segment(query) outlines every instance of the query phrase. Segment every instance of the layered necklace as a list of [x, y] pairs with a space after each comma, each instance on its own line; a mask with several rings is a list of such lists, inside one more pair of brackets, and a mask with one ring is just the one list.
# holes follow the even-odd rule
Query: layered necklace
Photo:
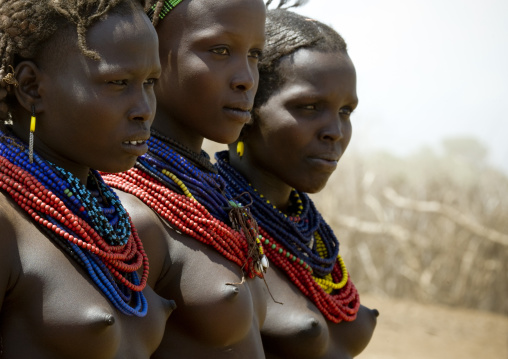
[[148, 142], [149, 151], [138, 159], [135, 167], [126, 172], [115, 174], [103, 174], [104, 180], [111, 186], [136, 196], [162, 217], [175, 229], [211, 246], [229, 260], [240, 266], [248, 277], [261, 276], [266, 269], [267, 261], [261, 244], [257, 223], [252, 217], [247, 206], [239, 206], [228, 193], [225, 182], [218, 174], [204, 151], [198, 154], [178, 143], [152, 130], [152, 136]]
[[345, 265], [339, 253], [339, 243], [331, 228], [324, 220], [309, 197], [304, 193], [293, 190], [291, 195], [293, 212], [290, 216], [283, 213], [267, 200], [256, 189], [252, 187], [244, 177], [230, 165], [227, 151], [216, 153], [217, 167], [220, 175], [226, 182], [231, 195], [239, 199], [241, 205], [244, 193], [249, 193], [248, 201], [252, 201], [251, 212], [258, 222], [265, 252], [269, 260], [286, 273], [290, 279], [318, 308], [328, 320], [336, 323], [343, 320], [348, 321], [354, 320], [360, 306], [358, 293], [352, 282]]
[[[148, 259], [138, 236], [127, 213], [116, 195], [104, 182], [96, 171], [90, 170], [86, 187], [74, 175], [62, 168], [45, 160], [35, 153], [31, 164], [26, 146], [10, 132], [6, 133], [0, 130], [0, 189], [10, 196], [32, 219], [42, 232], [61, 248], [87, 272], [91, 279], [114, 306], [126, 315], [145, 316], [147, 312], [147, 302], [142, 292], [146, 285], [149, 269]], [[140, 279], [136, 271], [143, 267], [143, 271]]]

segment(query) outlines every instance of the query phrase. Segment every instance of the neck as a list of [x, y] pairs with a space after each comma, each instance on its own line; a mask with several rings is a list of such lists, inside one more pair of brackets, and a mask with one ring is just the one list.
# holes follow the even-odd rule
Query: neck
[[165, 137], [177, 139], [179, 143], [193, 151], [193, 152], [200, 153], [203, 144], [204, 138], [191, 129], [181, 124], [180, 122], [173, 119], [158, 108], [152, 127], [155, 130]]
[[[37, 136], [38, 132], [34, 131], [34, 152], [46, 160], [62, 168], [71, 173], [79, 179], [82, 184], [86, 186], [88, 175], [90, 168], [84, 165], [79, 164], [62, 156], [49, 147]], [[29, 140], [29, 129], [26, 125], [25, 121], [13, 121], [12, 132], [28, 146]]]
[[230, 150], [229, 155], [230, 163], [238, 172], [244, 176], [251, 185], [254, 188], [282, 212], [286, 212], [290, 204], [290, 198], [292, 187], [282, 181], [266, 170], [256, 167], [256, 164], [249, 160], [249, 156], [245, 156], [240, 159], [237, 154]]

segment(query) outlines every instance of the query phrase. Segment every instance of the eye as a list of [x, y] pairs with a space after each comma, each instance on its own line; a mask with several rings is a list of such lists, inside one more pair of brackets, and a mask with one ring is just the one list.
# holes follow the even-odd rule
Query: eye
[[155, 78], [151, 78], [147, 79], [144, 83], [144, 84], [149, 85], [154, 85], [157, 81], [159, 79]]
[[249, 51], [249, 55], [248, 56], [257, 60], [259, 60], [262, 56], [262, 51], [257, 49], [255, 50], [253, 50]]
[[353, 112], [353, 109], [350, 107], [344, 107], [339, 110], [339, 114], [346, 117], [350, 117]]
[[110, 81], [107, 83], [119, 86], [123, 86], [127, 85], [127, 80], [112, 80], [114, 81]]
[[226, 47], [220, 47], [212, 49], [210, 51], [215, 54], [225, 56], [229, 55], [229, 49]]
[[302, 109], [307, 110], [316, 110], [317, 108], [318, 107], [314, 104], [307, 104], [309, 105], [305, 105], [301, 106]]

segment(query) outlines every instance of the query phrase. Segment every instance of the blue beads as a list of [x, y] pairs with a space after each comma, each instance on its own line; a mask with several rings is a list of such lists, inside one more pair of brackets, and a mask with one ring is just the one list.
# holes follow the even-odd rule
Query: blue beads
[[[253, 199], [250, 209], [258, 224], [275, 239], [284, 245], [286, 249], [299, 259], [309, 264], [315, 275], [323, 277], [332, 272], [339, 250], [339, 243], [331, 228], [324, 220], [306, 193], [296, 191], [301, 201], [301, 210], [296, 221], [291, 219], [276, 209], [269, 203], [250, 185], [246, 179], [229, 164], [227, 150], [215, 154], [216, 163], [219, 173], [226, 182], [231, 195], [240, 198], [244, 192], [251, 196], [245, 199], [246, 203]], [[318, 252], [314, 236], [317, 232], [322, 239], [326, 249], [326, 258], [322, 258]]]
[[[90, 170], [86, 187], [71, 173], [62, 168], [43, 159], [34, 152], [33, 163], [29, 162], [28, 151], [25, 145], [11, 133], [7, 134], [0, 130], [0, 155], [32, 175], [47, 189], [57, 196], [65, 205], [68, 209], [88, 223], [102, 238], [109, 246], [121, 246], [126, 244], [131, 234], [131, 226], [129, 216], [116, 195], [104, 182], [97, 171]], [[121, 312], [128, 315], [145, 316], [147, 312], [147, 302], [142, 292], [131, 291], [128, 287], [117, 283], [115, 279], [103, 261], [96, 255], [70, 242], [36, 222], [42, 232], [55, 241], [71, 254], [74, 258], [86, 271], [95, 284], [114, 306]], [[79, 238], [70, 228], [66, 228], [52, 216], [41, 211], [36, 211], [38, 215], [74, 237]], [[129, 279], [135, 285], [139, 285], [140, 281], [136, 272], [132, 272]]]
[[225, 223], [230, 224], [228, 213], [230, 208], [230, 204], [228, 199], [232, 198], [227, 189], [226, 184], [219, 174], [208, 171], [204, 171], [196, 166], [188, 159], [169, 146], [168, 144], [152, 135], [148, 142], [149, 149], [148, 153], [138, 158], [138, 162], [137, 166], [159, 180], [165, 185], [174, 190], [181, 193], [180, 187], [176, 186], [173, 180], [163, 174], [162, 169], [166, 170], [172, 173], [180, 180], [184, 183], [187, 188], [197, 201], [201, 204], [216, 218]]

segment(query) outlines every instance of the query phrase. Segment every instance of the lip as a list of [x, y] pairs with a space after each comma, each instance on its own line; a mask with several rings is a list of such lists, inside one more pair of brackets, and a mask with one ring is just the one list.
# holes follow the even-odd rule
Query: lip
[[239, 122], [244, 124], [249, 122], [251, 118], [251, 113], [250, 113], [252, 106], [250, 103], [233, 103], [223, 107], [224, 112], [235, 121]]
[[319, 166], [333, 171], [337, 167], [339, 159], [340, 159], [340, 155], [339, 155], [335, 153], [328, 153], [324, 154], [316, 155], [309, 157], [309, 158], [312, 163], [319, 165]]
[[142, 134], [140, 135], [131, 136], [129, 139], [122, 141], [122, 146], [126, 152], [136, 156], [140, 156], [146, 153], [148, 149], [147, 141], [151, 135], [147, 134]]

